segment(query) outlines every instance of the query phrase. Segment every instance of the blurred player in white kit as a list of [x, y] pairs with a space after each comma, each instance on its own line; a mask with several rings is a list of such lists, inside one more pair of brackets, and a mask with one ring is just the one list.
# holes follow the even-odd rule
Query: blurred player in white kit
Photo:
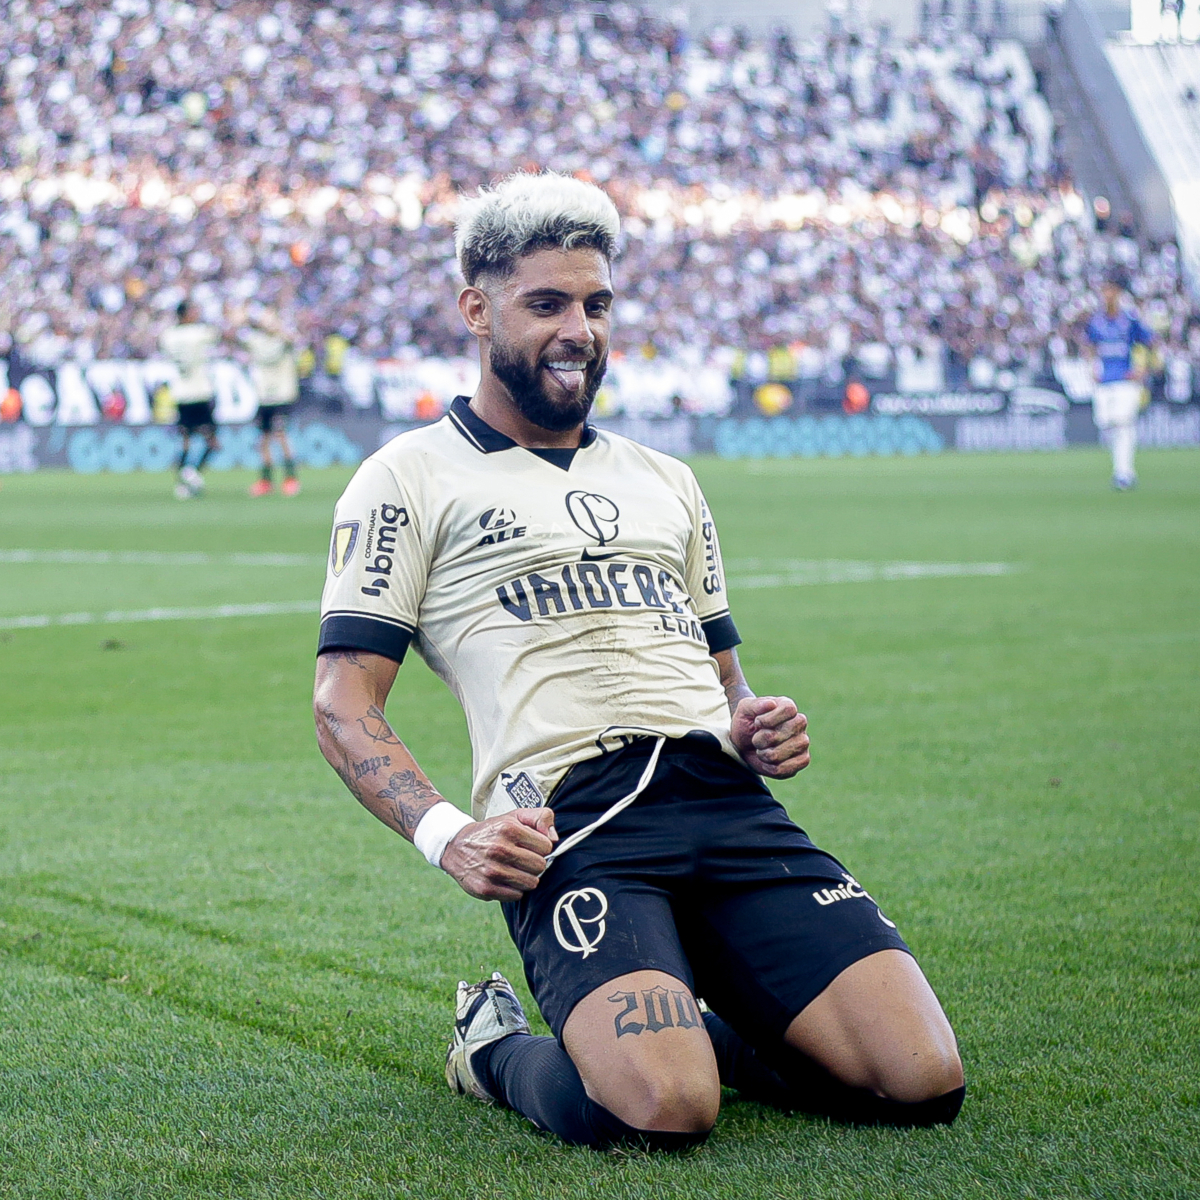
[[[177, 421], [182, 440], [175, 494], [178, 499], [189, 499], [201, 493], [204, 487], [202, 471], [212, 453], [219, 447], [215, 421], [215, 390], [211, 362], [213, 352], [221, 340], [217, 329], [202, 322], [195, 306], [188, 300], [178, 306], [178, 324], [164, 331], [159, 341], [164, 355], [177, 367], [178, 377], [171, 390], [178, 410]], [[194, 434], [203, 438], [204, 448], [195, 467], [187, 464], [191, 439]]]
[[1129, 490], [1137, 484], [1134, 460], [1136, 445], [1136, 423], [1142, 399], [1144, 369], [1134, 362], [1134, 346], [1151, 346], [1152, 336], [1134, 314], [1122, 307], [1122, 287], [1116, 279], [1109, 279], [1102, 287], [1103, 307], [1088, 324], [1086, 333], [1096, 358], [1097, 382], [1093, 402], [1094, 419], [1097, 426], [1109, 433], [1112, 457], [1112, 486], [1118, 490]]
[[252, 379], [259, 397], [258, 423], [261, 434], [259, 446], [261, 461], [261, 477], [249, 488], [252, 496], [266, 496], [272, 492], [272, 441], [277, 443], [281, 453], [284, 476], [281, 489], [285, 496], [296, 496], [301, 489], [285, 427], [285, 422], [298, 395], [299, 379], [293, 342], [285, 333], [278, 316], [273, 310], [265, 309], [254, 324], [241, 331], [239, 339], [250, 354]]

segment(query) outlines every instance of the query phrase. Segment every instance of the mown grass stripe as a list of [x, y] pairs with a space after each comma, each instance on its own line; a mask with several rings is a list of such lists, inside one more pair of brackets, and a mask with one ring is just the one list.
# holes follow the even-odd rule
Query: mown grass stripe
[[144, 551], [0, 549], [0, 564], [75, 565], [219, 566], [224, 565], [256, 567], [307, 566], [322, 564], [325, 560], [323, 555], [275, 553], [240, 553], [218, 554], [200, 551]]
[[70, 626], [182, 620], [202, 620], [243, 617], [317, 613], [319, 606], [316, 600], [221, 605], [212, 607], [163, 607], [138, 610], [114, 610], [102, 613], [82, 612], [59, 614], [39, 614], [0, 618], [0, 629], [20, 629], [56, 626]]
[[744, 589], [758, 589], [833, 584], [980, 576], [991, 577], [1011, 574], [1019, 569], [1017, 565], [1003, 562], [921, 562], [905, 561], [883, 562], [844, 560], [793, 560], [780, 563], [767, 560], [741, 560], [727, 564], [729, 586]]

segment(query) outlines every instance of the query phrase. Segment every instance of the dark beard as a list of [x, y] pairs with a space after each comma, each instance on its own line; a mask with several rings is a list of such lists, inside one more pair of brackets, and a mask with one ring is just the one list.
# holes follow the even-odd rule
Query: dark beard
[[580, 425], [586, 420], [606, 370], [606, 359], [589, 365], [585, 372], [584, 386], [578, 397], [564, 402], [552, 400], [546, 391], [539, 364], [532, 367], [514, 351], [497, 341], [493, 341], [489, 351], [489, 362], [493, 373], [506, 387], [516, 408], [527, 421], [543, 429], [555, 432], [564, 432]]

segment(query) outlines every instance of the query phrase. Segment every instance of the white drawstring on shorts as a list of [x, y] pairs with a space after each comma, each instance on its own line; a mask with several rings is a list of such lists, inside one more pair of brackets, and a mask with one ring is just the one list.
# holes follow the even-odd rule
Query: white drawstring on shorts
[[649, 785], [656, 769], [662, 749], [667, 739], [665, 735], [659, 735], [645, 768], [634, 790], [614, 804], [592, 823], [577, 831], [559, 844], [546, 858], [547, 866], [557, 858], [578, 844], [596, 830], [633, 803]]

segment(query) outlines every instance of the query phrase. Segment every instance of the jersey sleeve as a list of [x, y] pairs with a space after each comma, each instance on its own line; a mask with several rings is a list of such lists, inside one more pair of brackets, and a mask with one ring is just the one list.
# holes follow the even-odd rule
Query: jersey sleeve
[[729, 610], [724, 569], [716, 527], [700, 487], [689, 472], [688, 500], [692, 517], [692, 527], [687, 549], [685, 584], [693, 599], [711, 654], [739, 645], [741, 640]]
[[428, 570], [428, 558], [421, 535], [419, 512], [391, 469], [374, 459], [368, 459], [358, 470], [336, 505], [322, 601], [318, 654], [337, 649], [368, 651], [401, 663], [417, 626]]

